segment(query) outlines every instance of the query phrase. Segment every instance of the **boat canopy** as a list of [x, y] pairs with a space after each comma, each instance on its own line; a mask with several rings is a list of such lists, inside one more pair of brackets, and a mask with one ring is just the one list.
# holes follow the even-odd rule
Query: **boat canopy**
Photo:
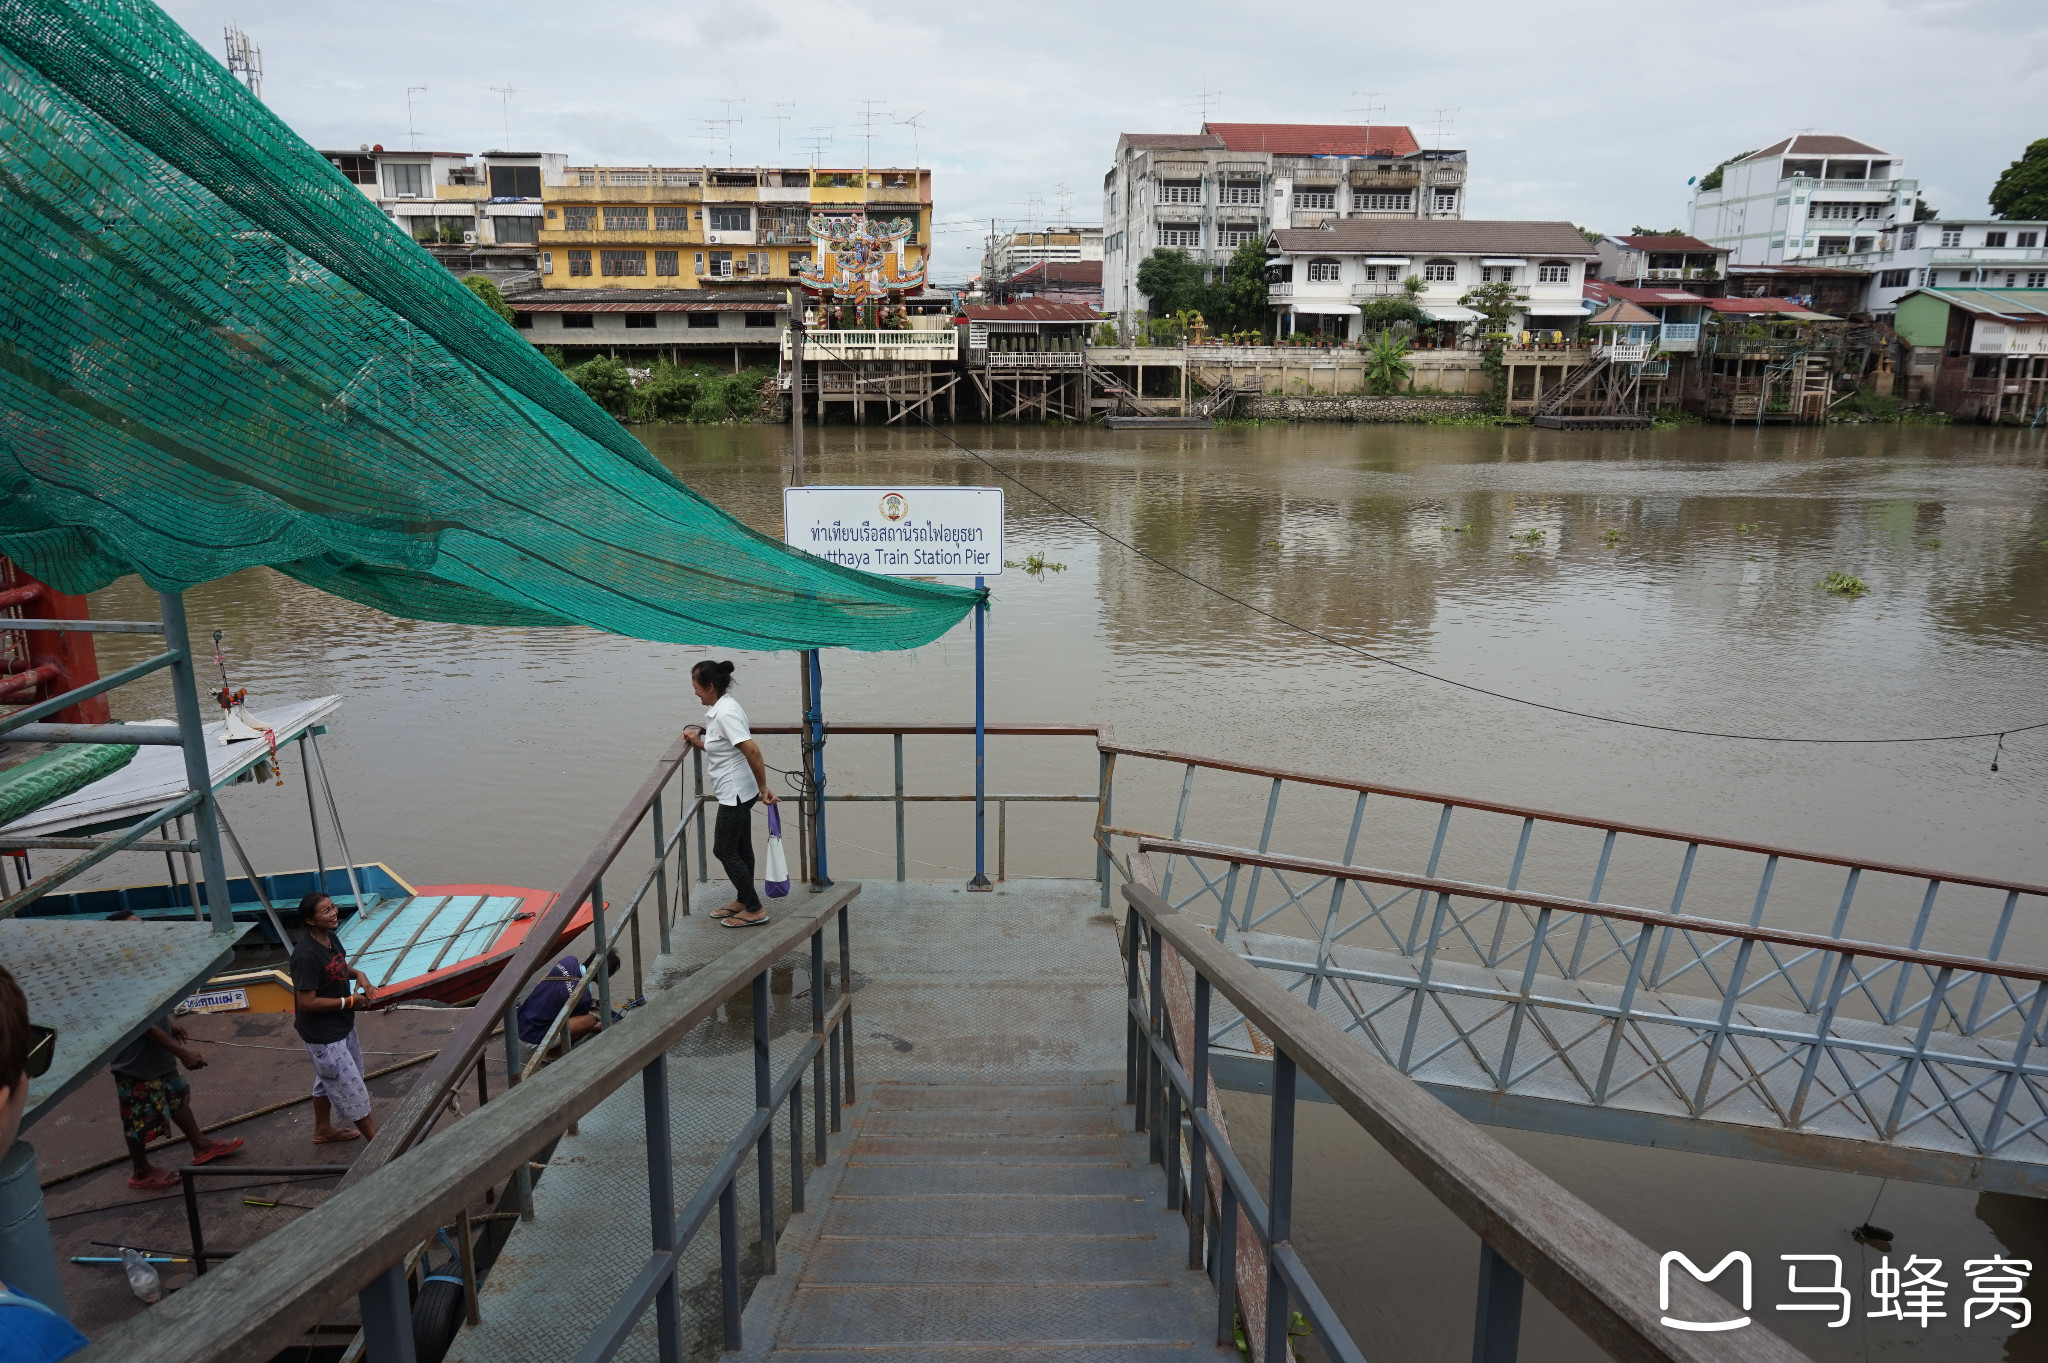
[[0, 552], [65, 592], [93, 591], [130, 572], [169, 592], [259, 565], [398, 616], [485, 625], [585, 626], [650, 640], [740, 648], [908, 649], [943, 635], [978, 599], [968, 588], [861, 573], [782, 546], [687, 488], [542, 354], [273, 114], [165, 13], [145, 0], [7, 0], [0, 4], [0, 266], [11, 284], [0, 296]]

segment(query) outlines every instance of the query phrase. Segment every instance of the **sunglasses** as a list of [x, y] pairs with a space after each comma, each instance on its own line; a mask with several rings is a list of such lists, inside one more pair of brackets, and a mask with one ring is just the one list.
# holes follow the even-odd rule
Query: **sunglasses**
[[26, 1073], [29, 1078], [37, 1078], [47, 1074], [53, 1062], [57, 1035], [57, 1029], [47, 1026], [31, 1023], [29, 1029], [32, 1040], [27, 1056]]

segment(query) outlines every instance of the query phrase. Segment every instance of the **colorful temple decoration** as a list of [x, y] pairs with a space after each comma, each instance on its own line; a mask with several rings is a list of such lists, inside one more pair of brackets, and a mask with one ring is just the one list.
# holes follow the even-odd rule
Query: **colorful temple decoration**
[[850, 304], [885, 304], [891, 296], [922, 288], [927, 278], [923, 261], [910, 261], [902, 247], [915, 230], [915, 220], [899, 220], [814, 216], [809, 221], [810, 236], [818, 248], [813, 263], [799, 275], [803, 287]]

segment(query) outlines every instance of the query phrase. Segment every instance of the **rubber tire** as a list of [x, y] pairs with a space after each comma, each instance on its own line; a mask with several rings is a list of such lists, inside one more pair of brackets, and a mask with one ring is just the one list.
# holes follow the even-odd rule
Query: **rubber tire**
[[416, 1363], [442, 1363], [465, 1319], [465, 1301], [463, 1287], [457, 1282], [429, 1281], [421, 1289], [413, 1308], [413, 1332]]

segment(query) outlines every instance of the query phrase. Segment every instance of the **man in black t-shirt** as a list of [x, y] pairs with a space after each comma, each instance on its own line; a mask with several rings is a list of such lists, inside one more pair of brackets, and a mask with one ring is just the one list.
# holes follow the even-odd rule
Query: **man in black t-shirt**
[[[296, 1002], [295, 1028], [312, 1058], [316, 1076], [312, 1091], [315, 1118], [314, 1143], [332, 1143], [376, 1136], [353, 1013], [374, 1004], [375, 991], [362, 971], [351, 969], [336, 933], [339, 911], [329, 896], [318, 892], [307, 895], [298, 907], [305, 930], [294, 950], [291, 965]], [[332, 1115], [336, 1110], [355, 1130], [333, 1125]], [[359, 986], [360, 993], [350, 993], [351, 982]]]
[[[242, 1148], [242, 1138], [215, 1140], [205, 1135], [189, 1103], [189, 1085], [177, 1072], [180, 1060], [189, 1071], [205, 1067], [206, 1057], [186, 1045], [187, 1033], [165, 1016], [154, 1021], [141, 1036], [115, 1055], [109, 1066], [116, 1088], [122, 1128], [133, 1170], [127, 1185], [133, 1190], [158, 1192], [180, 1186], [176, 1171], [155, 1169], [148, 1157], [148, 1144], [170, 1137], [173, 1124], [184, 1133], [192, 1153], [191, 1164], [204, 1164]], [[110, 921], [138, 921], [133, 911], [123, 910], [110, 916]]]

